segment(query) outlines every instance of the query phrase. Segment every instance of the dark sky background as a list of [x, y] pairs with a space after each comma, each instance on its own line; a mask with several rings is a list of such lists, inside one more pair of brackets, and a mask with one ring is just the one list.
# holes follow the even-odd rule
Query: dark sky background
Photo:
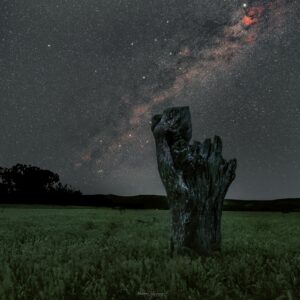
[[238, 159], [237, 177], [230, 189], [228, 197], [251, 199], [267, 199], [283, 197], [300, 197], [300, 51], [299, 0], [285, 0], [246, 1], [230, 0], [50, 0], [1, 0], [0, 5], [0, 165], [9, 167], [17, 163], [32, 164], [59, 173], [63, 182], [71, 184], [85, 193], [148, 194], [160, 194], [164, 192], [157, 170], [153, 137], [150, 128], [151, 116], [172, 105], [190, 105], [193, 121], [193, 139], [200, 140], [218, 134], [224, 141], [224, 157]]

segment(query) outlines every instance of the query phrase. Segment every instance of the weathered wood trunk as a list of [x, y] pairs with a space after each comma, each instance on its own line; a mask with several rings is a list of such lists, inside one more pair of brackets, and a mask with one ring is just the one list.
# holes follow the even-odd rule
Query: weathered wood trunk
[[174, 107], [164, 111], [162, 115], [155, 115], [152, 120], [152, 131], [155, 138], [159, 173], [166, 190], [172, 217], [171, 234], [171, 254], [209, 255], [221, 249], [221, 217], [224, 198], [231, 183], [235, 179], [236, 160], [225, 161], [222, 157], [222, 143], [220, 138], [215, 136], [213, 143], [209, 138], [204, 143], [194, 142], [191, 146], [192, 129], [190, 112], [188, 107]]

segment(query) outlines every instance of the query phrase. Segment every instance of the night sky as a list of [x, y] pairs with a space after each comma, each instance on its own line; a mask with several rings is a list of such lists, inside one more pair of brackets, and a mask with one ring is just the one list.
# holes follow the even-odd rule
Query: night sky
[[154, 140], [150, 128], [151, 116], [170, 106], [189, 105], [192, 113], [193, 139], [201, 141], [216, 134], [222, 137], [224, 145], [224, 157], [238, 159], [237, 177], [230, 189], [228, 197], [248, 199], [267, 199], [285, 197], [300, 197], [300, 45], [299, 0], [281, 0], [240, 1], [234, 0], [33, 0], [0, 0], [0, 166], [9, 167], [17, 163], [31, 164], [57, 172], [64, 183], [68, 183], [86, 193], [145, 194], [160, 194], [164, 193], [157, 169]]

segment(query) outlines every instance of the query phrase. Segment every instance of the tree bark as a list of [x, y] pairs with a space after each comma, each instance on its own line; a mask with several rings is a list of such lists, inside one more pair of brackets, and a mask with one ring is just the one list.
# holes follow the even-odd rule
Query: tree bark
[[222, 156], [222, 142], [219, 136], [215, 136], [213, 142], [207, 138], [204, 143], [196, 142], [190, 144], [192, 129], [190, 112], [188, 107], [174, 107], [166, 110], [160, 115], [155, 115], [152, 119], [152, 130], [155, 140], [159, 173], [166, 190], [171, 213], [171, 255], [186, 254], [206, 256], [221, 249], [221, 218], [224, 198], [231, 183], [235, 179], [236, 160], [225, 161]]

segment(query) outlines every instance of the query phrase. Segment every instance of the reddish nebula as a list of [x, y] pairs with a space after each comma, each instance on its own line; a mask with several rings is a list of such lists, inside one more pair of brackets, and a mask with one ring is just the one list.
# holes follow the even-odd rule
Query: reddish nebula
[[255, 22], [252, 18], [248, 16], [244, 16], [244, 17], [242, 21], [245, 26], [249, 26], [255, 23]]
[[256, 24], [259, 20], [260, 18], [263, 14], [265, 10], [265, 7], [261, 6], [257, 6], [259, 7], [251, 7], [247, 9], [246, 14], [243, 18], [242, 22], [246, 27]]

